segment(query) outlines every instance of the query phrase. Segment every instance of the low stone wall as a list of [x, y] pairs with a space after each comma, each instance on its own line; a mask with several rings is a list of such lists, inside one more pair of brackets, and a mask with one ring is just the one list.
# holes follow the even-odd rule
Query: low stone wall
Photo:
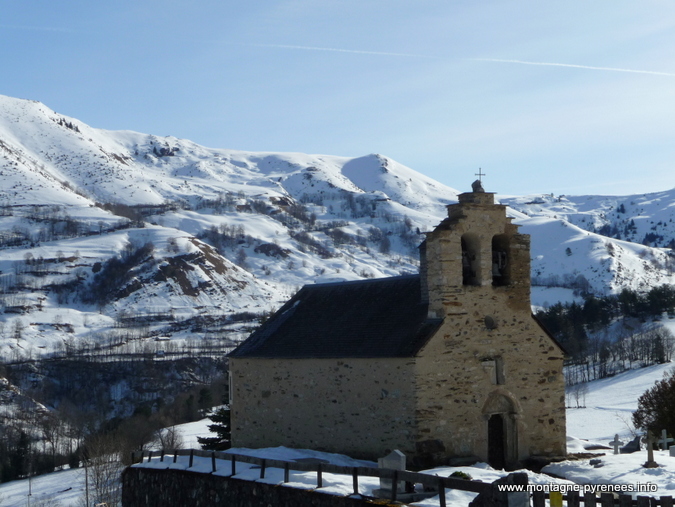
[[[220, 505], [231, 507], [352, 507], [371, 506], [375, 504], [368, 500], [338, 496], [282, 486], [272, 485], [202, 473], [179, 470], [139, 468], [133, 467], [126, 469], [122, 475], [122, 483], [123, 487], [122, 502], [123, 507], [179, 506], [202, 507]], [[389, 505], [378, 500], [377, 505]]]

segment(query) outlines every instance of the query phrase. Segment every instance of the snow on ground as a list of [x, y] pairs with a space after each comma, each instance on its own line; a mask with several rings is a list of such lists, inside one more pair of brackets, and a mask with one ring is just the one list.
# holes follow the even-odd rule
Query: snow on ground
[[22, 507], [28, 505], [28, 495], [31, 491], [30, 505], [57, 505], [63, 507], [84, 505], [85, 491], [85, 469], [71, 469], [35, 477], [30, 480], [18, 480], [6, 483], [0, 485], [0, 507]]
[[617, 432], [623, 441], [633, 437], [631, 419], [632, 412], [637, 410], [637, 398], [653, 386], [655, 382], [662, 379], [664, 374], [673, 369], [675, 363], [668, 363], [629, 371], [607, 378], [588, 383], [588, 391], [585, 397], [586, 408], [567, 408], [567, 434], [580, 438], [594, 441], [607, 445]]
[[192, 449], [190, 448], [199, 449], [200, 447], [197, 438], [199, 436], [203, 437], [210, 436], [208, 426], [214, 423], [210, 419], [206, 418], [201, 420], [176, 426], [177, 429], [182, 439], [184, 448]]
[[612, 450], [598, 458], [602, 461], [596, 466], [590, 464], [589, 460], [575, 461], [566, 461], [549, 465], [544, 468], [544, 472], [567, 478], [578, 484], [607, 484], [649, 487], [644, 485], [650, 484], [657, 489], [653, 491], [631, 492], [632, 496], [675, 496], [675, 457], [671, 457], [668, 451], [654, 451], [654, 460], [659, 464], [659, 468], [643, 468], [643, 464], [647, 461], [647, 451], [643, 450], [632, 454], [624, 454], [614, 455]]

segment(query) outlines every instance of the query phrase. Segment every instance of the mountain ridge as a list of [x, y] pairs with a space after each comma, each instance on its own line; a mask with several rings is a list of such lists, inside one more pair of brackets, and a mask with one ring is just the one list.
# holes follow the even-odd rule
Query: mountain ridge
[[[306, 283], [352, 280], [417, 272], [417, 246], [446, 214], [445, 206], [456, 201], [459, 192], [380, 154], [355, 157], [209, 149], [187, 140], [128, 131], [105, 131], [54, 111], [41, 103], [0, 96], [0, 310], [0, 356], [57, 351], [66, 342], [96, 343], [117, 332], [128, 317], [164, 316], [143, 327], [141, 341], [165, 337], [184, 342], [197, 335], [201, 338], [243, 336], [253, 323], [243, 325], [233, 317], [240, 314], [263, 315], [281, 305], [296, 289]], [[571, 296], [572, 291], [616, 292], [625, 286], [641, 290], [674, 280], [673, 249], [665, 248], [675, 237], [675, 190], [640, 196], [497, 196], [524, 233], [532, 236], [532, 277], [536, 285], [568, 288], [567, 296], [540, 295], [535, 287], [532, 301]], [[128, 267], [128, 276], [103, 300], [95, 302], [90, 295], [102, 276], [147, 250], [147, 255]], [[210, 328], [190, 325], [209, 316]], [[638, 244], [651, 238], [655, 247]], [[70, 331], [63, 331], [62, 321], [70, 324]]]

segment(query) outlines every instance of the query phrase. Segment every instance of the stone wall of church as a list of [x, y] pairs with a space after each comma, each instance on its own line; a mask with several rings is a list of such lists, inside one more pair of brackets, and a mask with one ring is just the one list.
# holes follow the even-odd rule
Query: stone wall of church
[[395, 448], [410, 454], [414, 449], [414, 413], [413, 358], [364, 359], [257, 359], [231, 358], [230, 365], [233, 387], [231, 408], [233, 447], [268, 447], [281, 445], [343, 453], [359, 458], [374, 458], [383, 456]]
[[[490, 297], [483, 291], [470, 289], [454, 315], [448, 315], [442, 328], [420, 353], [417, 362], [419, 454], [429, 447], [437, 449], [442, 441], [442, 454], [453, 456], [476, 456], [483, 460], [488, 460], [488, 420], [491, 413], [501, 412], [512, 427], [507, 430], [511, 454], [506, 460], [513, 463], [533, 455], [564, 455], [566, 443], [564, 398], [563, 353], [539, 327], [529, 314], [514, 314], [495, 304], [505, 296]], [[485, 314], [491, 315], [497, 327], [491, 330], [485, 327]]]

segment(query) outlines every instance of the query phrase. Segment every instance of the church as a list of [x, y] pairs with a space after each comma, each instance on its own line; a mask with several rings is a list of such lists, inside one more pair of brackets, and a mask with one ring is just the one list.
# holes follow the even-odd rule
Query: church
[[529, 236], [519, 232], [503, 205], [494, 203], [494, 194], [485, 192], [478, 180], [471, 191], [459, 195], [459, 203], [447, 206], [448, 216], [430, 233], [420, 247], [420, 274], [379, 279], [305, 286], [230, 355], [230, 383], [232, 446], [254, 448], [280, 446], [321, 450], [374, 459], [396, 449], [403, 451], [415, 467], [486, 461], [496, 468], [512, 468], [533, 456], [565, 456], [566, 449], [563, 350], [532, 315], [530, 303], [530, 259]]

